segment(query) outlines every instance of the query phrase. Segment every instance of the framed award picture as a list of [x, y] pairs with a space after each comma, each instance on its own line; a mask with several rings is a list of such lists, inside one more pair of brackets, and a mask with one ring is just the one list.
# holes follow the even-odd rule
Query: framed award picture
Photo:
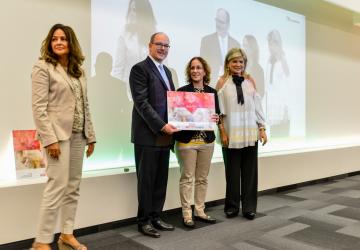
[[216, 126], [216, 123], [212, 121], [211, 117], [215, 112], [215, 98], [213, 93], [201, 93], [191, 92], [171, 91], [167, 91], [168, 117], [168, 123], [173, 125], [177, 128], [181, 130], [214, 130]]
[[12, 130], [13, 139], [14, 153], [15, 158], [16, 172], [17, 179], [30, 178], [45, 176], [45, 172], [46, 162], [42, 154], [40, 141], [36, 139], [36, 130]]

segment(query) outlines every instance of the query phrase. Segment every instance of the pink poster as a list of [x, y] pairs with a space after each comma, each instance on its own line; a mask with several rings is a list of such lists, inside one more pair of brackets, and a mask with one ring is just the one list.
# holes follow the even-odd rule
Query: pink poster
[[25, 178], [34, 177], [45, 176], [45, 169], [46, 163], [41, 150], [41, 146], [40, 141], [36, 139], [36, 130], [14, 130], [12, 131], [16, 171], [16, 175], [18, 179]]
[[189, 92], [171, 91], [167, 91], [168, 115], [168, 122], [176, 127], [181, 130], [214, 130], [216, 126], [215, 122], [211, 120], [212, 115], [215, 114], [215, 99], [213, 93], [199, 93]]

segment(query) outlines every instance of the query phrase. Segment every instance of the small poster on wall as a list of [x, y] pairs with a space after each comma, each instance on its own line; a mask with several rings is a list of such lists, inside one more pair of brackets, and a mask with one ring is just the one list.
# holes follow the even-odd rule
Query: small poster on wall
[[16, 175], [17, 179], [30, 178], [45, 176], [45, 171], [46, 163], [41, 150], [41, 146], [40, 141], [36, 139], [36, 130], [14, 130], [12, 131], [16, 171]]
[[181, 130], [214, 130], [216, 126], [216, 123], [212, 121], [211, 117], [215, 112], [215, 98], [213, 93], [199, 93], [191, 92], [171, 91], [167, 91], [168, 117], [168, 122], [173, 125], [177, 128]]

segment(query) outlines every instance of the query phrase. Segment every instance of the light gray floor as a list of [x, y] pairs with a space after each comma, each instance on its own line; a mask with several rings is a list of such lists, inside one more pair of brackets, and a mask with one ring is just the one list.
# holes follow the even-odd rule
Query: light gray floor
[[182, 227], [180, 213], [172, 215], [165, 219], [176, 226], [175, 232], [161, 232], [162, 236], [158, 239], [149, 238], [138, 233], [136, 225], [129, 226], [81, 237], [79, 238], [87, 245], [89, 250], [94, 249], [114, 250], [119, 249], [139, 249], [178, 250], [182, 249], [191, 250], [204, 249], [208, 250], [217, 249], [221, 250], [230, 249], [234, 250], [287, 249], [307, 250], [314, 249], [347, 249], [355, 250], [360, 248], [360, 175], [305, 187], [271, 195], [260, 196], [258, 204], [258, 215], [255, 220], [249, 221], [240, 216], [230, 219], [225, 218], [223, 211], [223, 206], [218, 206], [208, 209], [208, 214], [218, 219], [218, 223], [211, 225], [198, 223], [196, 229], [192, 230]]

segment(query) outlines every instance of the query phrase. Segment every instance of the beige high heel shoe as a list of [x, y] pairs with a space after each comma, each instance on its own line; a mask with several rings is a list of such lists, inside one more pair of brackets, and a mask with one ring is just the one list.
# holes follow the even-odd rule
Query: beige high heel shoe
[[51, 248], [49, 244], [44, 244], [36, 242], [35, 242], [31, 245], [33, 246], [29, 249], [32, 250], [46, 250], [50, 249], [51, 250]]
[[58, 244], [57, 242], [59, 250], [87, 250], [87, 247], [85, 245], [81, 244], [77, 245], [78, 246], [73, 246], [66, 242], [60, 237], [59, 236]]

